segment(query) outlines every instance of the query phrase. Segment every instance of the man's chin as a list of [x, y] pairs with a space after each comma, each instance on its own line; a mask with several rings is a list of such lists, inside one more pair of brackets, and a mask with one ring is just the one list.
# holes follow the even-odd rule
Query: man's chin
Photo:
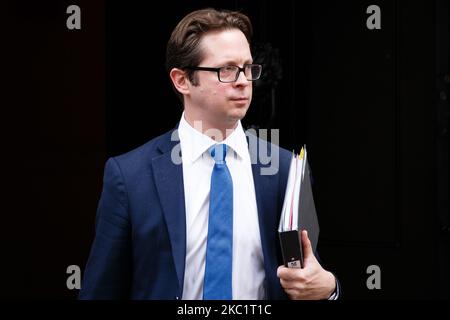
[[230, 120], [237, 121], [242, 120], [245, 116], [247, 112], [248, 108], [249, 107], [244, 107], [240, 108], [235, 108], [230, 111], [228, 115], [228, 117]]
[[227, 121], [228, 123], [227, 127], [231, 128], [231, 127], [235, 128], [238, 121], [242, 120], [244, 118], [245, 114], [245, 113], [243, 114], [236, 114], [230, 115], [227, 117]]

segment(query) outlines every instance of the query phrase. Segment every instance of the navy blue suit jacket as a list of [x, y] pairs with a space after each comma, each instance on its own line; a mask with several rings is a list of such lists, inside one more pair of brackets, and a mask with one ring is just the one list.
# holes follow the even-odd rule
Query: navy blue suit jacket
[[[186, 243], [186, 230], [185, 205], [182, 166], [173, 163], [171, 159], [171, 151], [178, 141], [171, 141], [171, 131], [150, 141], [144, 145], [123, 155], [111, 158], [107, 161], [104, 174], [103, 189], [96, 216], [96, 234], [82, 281], [82, 286], [79, 299], [181, 299], [182, 295], [185, 265]], [[267, 299], [288, 299], [276, 275], [277, 267], [282, 263], [277, 229], [287, 181], [291, 152], [280, 148], [279, 159], [279, 169], [276, 175], [260, 175], [260, 169], [264, 166], [259, 162], [252, 165], [266, 278], [265, 280]]]

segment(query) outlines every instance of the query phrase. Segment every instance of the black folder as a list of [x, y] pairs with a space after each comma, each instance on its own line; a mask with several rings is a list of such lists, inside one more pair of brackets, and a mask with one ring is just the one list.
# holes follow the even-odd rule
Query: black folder
[[[298, 225], [293, 230], [283, 230], [279, 232], [280, 243], [284, 265], [287, 267], [291, 267], [296, 268], [304, 266], [303, 249], [301, 239], [301, 230], [307, 230], [309, 239], [311, 241], [313, 252], [316, 251], [319, 234], [319, 225], [312, 190], [309, 164], [308, 163], [306, 155], [304, 161], [305, 165], [303, 179], [301, 178], [298, 201]], [[294, 174], [290, 172], [289, 174]]]

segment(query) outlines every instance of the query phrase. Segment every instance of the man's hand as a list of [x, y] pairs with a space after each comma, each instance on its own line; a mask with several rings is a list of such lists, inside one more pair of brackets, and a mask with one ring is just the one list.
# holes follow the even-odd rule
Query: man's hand
[[328, 299], [335, 289], [336, 284], [334, 275], [322, 268], [313, 253], [312, 246], [305, 229], [301, 233], [304, 258], [304, 268], [288, 268], [284, 266], [278, 266], [277, 275], [280, 279], [281, 286], [284, 288], [290, 299], [299, 300], [303, 299], [308, 300]]

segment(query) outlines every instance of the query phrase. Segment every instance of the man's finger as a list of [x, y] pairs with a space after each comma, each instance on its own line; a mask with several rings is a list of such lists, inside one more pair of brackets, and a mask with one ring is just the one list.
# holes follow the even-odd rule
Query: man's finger
[[288, 268], [283, 265], [280, 265], [277, 270], [277, 274], [278, 278], [286, 280], [292, 280], [292, 277], [289, 268]]
[[301, 277], [301, 275], [298, 274], [302, 272], [301, 270], [303, 269], [295, 268], [288, 268], [283, 265], [281, 266], [279, 266], [277, 270], [277, 274], [278, 278], [282, 279], [286, 281], [290, 281], [297, 280], [299, 276]]
[[291, 281], [287, 281], [280, 278], [280, 283], [283, 289], [288, 290], [292, 290], [293, 288], [293, 282]]

